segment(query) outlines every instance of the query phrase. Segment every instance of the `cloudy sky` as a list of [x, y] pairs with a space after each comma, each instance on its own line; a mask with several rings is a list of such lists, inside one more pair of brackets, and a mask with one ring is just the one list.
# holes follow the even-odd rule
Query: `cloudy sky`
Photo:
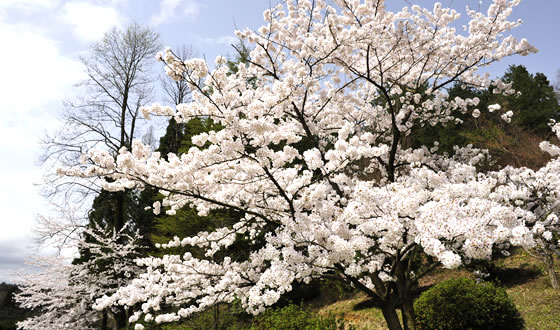
[[[113, 26], [125, 27], [130, 21], [150, 26], [160, 33], [165, 46], [190, 45], [200, 55], [212, 61], [219, 54], [234, 54], [230, 44], [235, 41], [234, 28], [258, 28], [262, 22], [262, 12], [277, 0], [0, 0], [0, 40], [3, 50], [0, 54], [0, 149], [0, 282], [10, 280], [6, 273], [10, 269], [22, 267], [24, 258], [33, 252], [30, 248], [30, 232], [36, 214], [47, 212], [46, 201], [38, 195], [34, 183], [39, 182], [42, 171], [35, 165], [40, 151], [37, 141], [44, 132], [55, 129], [58, 124], [57, 116], [62, 108], [62, 100], [72, 98], [76, 91], [72, 85], [84, 78], [83, 68], [78, 60], [90, 43], [99, 39], [107, 29]], [[525, 37], [541, 51], [536, 55], [512, 58], [489, 69], [493, 76], [501, 76], [509, 64], [525, 64], [531, 72], [543, 72], [552, 80], [560, 66], [560, 47], [557, 36], [560, 31], [560, 0], [524, 0], [514, 13], [514, 18], [522, 18], [525, 24], [513, 33], [518, 37]], [[477, 8], [478, 0], [441, 0], [443, 5], [451, 5], [463, 13], [466, 5]], [[388, 7], [394, 10], [413, 2], [432, 8], [434, 1], [419, 0], [390, 0]]]

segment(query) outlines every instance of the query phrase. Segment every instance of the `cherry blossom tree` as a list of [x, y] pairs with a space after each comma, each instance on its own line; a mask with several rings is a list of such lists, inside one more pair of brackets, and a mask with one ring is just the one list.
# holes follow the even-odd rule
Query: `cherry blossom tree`
[[94, 322], [99, 319], [96, 311], [88, 305], [92, 303], [89, 298], [97, 290], [95, 286], [85, 286], [80, 283], [73, 283], [71, 278], [74, 269], [73, 265], [67, 264], [62, 258], [47, 258], [43, 257], [32, 260], [29, 264], [42, 269], [41, 273], [22, 275], [21, 286], [22, 292], [15, 296], [16, 302], [25, 308], [40, 311], [37, 315], [18, 323], [18, 327], [25, 329], [66, 329], [73, 327], [88, 329], [93, 328]]
[[128, 225], [119, 232], [105, 230], [96, 225], [86, 229], [82, 233], [89, 236], [90, 240], [82, 240], [77, 244], [81, 252], [87, 251], [90, 257], [83, 262], [70, 263], [63, 257], [38, 256], [29, 261], [30, 265], [42, 271], [23, 274], [19, 274], [21, 279], [20, 284], [21, 292], [15, 296], [16, 302], [25, 308], [31, 309], [38, 312], [27, 319], [18, 323], [18, 327], [25, 329], [98, 329], [100, 324], [103, 329], [107, 328], [108, 313], [119, 313], [117, 306], [97, 311], [92, 306], [97, 298], [115, 293], [118, 288], [127, 285], [135, 274], [139, 272], [139, 268], [134, 261], [140, 254], [139, 239], [138, 235], [130, 235], [126, 233]]
[[[263, 13], [266, 24], [256, 31], [236, 31], [237, 35], [253, 48], [247, 63], [240, 63], [236, 73], [229, 72], [225, 58], [217, 57], [213, 70], [201, 59], [178, 60], [170, 50], [157, 56], [166, 63], [166, 71], [173, 80], [185, 80], [192, 91], [192, 101], [174, 108], [159, 105], [143, 108], [144, 116], [166, 115], [180, 123], [195, 118], [210, 118], [224, 128], [192, 137], [196, 146], [180, 156], [168, 154], [166, 158], [136, 140], [130, 150], [122, 148], [116, 160], [106, 151], [90, 151], [86, 157], [96, 165], [59, 170], [61, 174], [84, 177], [101, 174], [107, 178], [103, 188], [111, 191], [154, 186], [166, 197], [152, 206], [156, 214], [163, 210], [172, 215], [183, 206], [195, 207], [201, 215], [223, 207], [245, 215], [234, 225], [172, 241], [164, 246], [195, 246], [205, 250], [205, 256], [173, 255], [138, 260], [147, 271], [111, 296], [99, 299], [95, 307], [102, 310], [114, 304], [142, 306], [129, 320], [164, 322], [176, 321], [220, 303], [230, 303], [237, 299], [249, 313], [259, 314], [292, 288], [293, 282], [308, 282], [314, 278], [330, 278], [350, 283], [379, 303], [389, 329], [415, 329], [412, 291], [418, 280], [439, 265], [452, 269], [473, 259], [491, 258], [492, 248], [509, 242], [521, 245], [534, 244], [532, 233], [525, 224], [536, 220], [532, 210], [507, 202], [496, 191], [505, 186], [497, 173], [481, 173], [476, 168], [487, 160], [487, 153], [471, 146], [456, 149], [453, 155], [439, 154], [437, 144], [413, 149], [406, 145], [406, 137], [420, 126], [457, 121], [460, 114], [470, 113], [475, 117], [487, 109], [478, 109], [478, 98], [449, 98], [446, 89], [458, 81], [471, 88], [486, 88], [493, 83], [495, 93], [511, 93], [511, 84], [494, 81], [477, 70], [509, 55], [528, 55], [536, 50], [524, 39], [519, 41], [507, 34], [522, 22], [507, 20], [519, 0], [493, 0], [485, 13], [467, 8], [468, 24], [458, 28], [459, 12], [436, 3], [431, 10], [414, 5], [393, 13], [385, 8], [384, 0], [335, 0], [331, 6], [322, 0], [287, 1]], [[240, 240], [250, 243], [247, 257], [221, 256]], [[174, 312], [161, 312], [162, 304], [178, 306]], [[398, 319], [396, 306], [401, 305], [402, 323]]]

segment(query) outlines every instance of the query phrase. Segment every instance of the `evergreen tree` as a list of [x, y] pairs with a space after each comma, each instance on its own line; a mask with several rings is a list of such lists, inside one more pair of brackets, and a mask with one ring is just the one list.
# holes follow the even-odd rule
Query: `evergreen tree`
[[520, 65], [511, 65], [502, 78], [504, 82], [513, 83], [513, 88], [521, 94], [516, 95], [496, 97], [496, 103], [500, 102], [504, 108], [506, 107], [514, 112], [512, 122], [538, 134], [546, 134], [550, 131], [548, 124], [550, 119], [558, 119], [560, 114], [560, 106], [558, 102], [556, 94], [547, 77], [542, 73], [530, 74], [524, 66]]

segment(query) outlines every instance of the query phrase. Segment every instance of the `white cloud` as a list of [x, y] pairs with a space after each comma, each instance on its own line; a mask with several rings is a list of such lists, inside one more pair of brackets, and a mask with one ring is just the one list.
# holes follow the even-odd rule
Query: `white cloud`
[[109, 5], [114, 7], [115, 6], [121, 5], [126, 3], [130, 0], [99, 0], [103, 3], [105, 3]]
[[33, 224], [35, 213], [41, 211], [43, 200], [37, 193], [34, 183], [40, 179], [40, 170], [33, 165], [39, 151], [37, 141], [42, 131], [48, 126], [56, 124], [56, 113], [60, 108], [60, 100], [70, 96], [73, 84], [83, 78], [83, 69], [79, 62], [64, 55], [59, 47], [59, 42], [47, 36], [37, 28], [24, 23], [8, 24], [0, 20], [0, 37], [4, 51], [0, 53], [0, 91], [2, 91], [2, 101], [0, 108], [3, 118], [0, 123], [0, 181], [4, 183], [0, 186], [0, 208], [4, 213], [0, 238], [0, 242], [13, 237], [26, 235]]
[[186, 17], [191, 19], [194, 20], [200, 15], [200, 11], [201, 5], [195, 2], [188, 2], [185, 7], [183, 11], [183, 13]]
[[2, 251], [2, 255], [0, 257], [0, 282], [14, 283], [18, 278], [13, 273], [27, 267], [24, 261], [30, 254], [30, 250], [27, 246], [31, 244], [27, 236], [20, 236], [18, 237], [12, 237], [4, 240], [0, 239], [0, 251]]
[[[38, 246], [34, 241], [30, 235], [23, 235], [21, 236], [15, 236], [2, 240], [0, 238], [0, 250], [2, 253], [0, 256], [0, 282], [13, 283], [18, 283], [21, 279], [18, 274], [27, 274], [41, 271], [41, 269], [34, 267], [27, 263], [27, 260], [30, 260], [31, 256], [54, 256], [58, 251], [49, 246]], [[62, 251], [62, 255], [67, 258], [76, 254], [72, 251]]]
[[114, 26], [120, 26], [124, 19], [114, 7], [96, 5], [85, 2], [70, 2], [65, 4], [62, 10], [62, 19], [66, 22], [73, 26], [75, 35], [83, 42], [88, 43], [101, 39], [107, 30]]
[[82, 77], [82, 67], [78, 61], [63, 56], [58, 48], [58, 42], [44, 35], [34, 27], [24, 24], [6, 24], [0, 21], [0, 38], [2, 42], [4, 51], [0, 52], [0, 70], [2, 77], [0, 81], [0, 89], [3, 93], [1, 107], [4, 113], [18, 113], [25, 112], [51, 101], [57, 101], [63, 98], [66, 89]]
[[229, 35], [223, 35], [225, 36], [211, 37], [199, 37], [197, 38], [200, 42], [210, 44], [224, 45], [228, 45], [235, 44], [238, 40], [235, 36]]
[[53, 9], [59, 4], [60, 0], [0, 0], [0, 9], [12, 9], [30, 11], [37, 11], [47, 9]]
[[161, 4], [159, 13], [155, 14], [151, 17], [150, 21], [152, 25], [158, 25], [166, 21], [175, 17], [175, 12], [177, 8], [180, 4], [182, 0], [163, 0]]
[[0, 191], [0, 196], [2, 200], [0, 204], [4, 213], [3, 218], [2, 232], [0, 234], [0, 241], [10, 237], [19, 236], [30, 234], [30, 229], [35, 222], [35, 216], [36, 214], [47, 210], [46, 200], [37, 193], [38, 187], [34, 185], [42, 179], [42, 171], [38, 168], [34, 170], [25, 170], [28, 164], [21, 164], [22, 170], [3, 171], [0, 175], [4, 186]]
[[189, 1], [183, 6], [181, 6], [183, 0], [162, 0], [160, 7], [160, 11], [152, 16], [150, 20], [151, 25], [159, 25], [163, 23], [178, 19], [181, 16], [176, 13], [179, 13], [191, 20], [195, 20], [200, 14], [200, 9], [204, 6], [196, 1]]

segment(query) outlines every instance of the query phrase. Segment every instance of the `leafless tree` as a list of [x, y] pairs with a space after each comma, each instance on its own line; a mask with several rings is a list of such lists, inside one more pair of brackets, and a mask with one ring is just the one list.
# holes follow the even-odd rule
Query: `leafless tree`
[[[136, 24], [132, 24], [122, 30], [115, 27], [104, 34], [103, 39], [91, 45], [88, 54], [81, 58], [88, 78], [76, 85], [81, 88], [81, 96], [73, 100], [65, 102], [65, 107], [61, 118], [63, 125], [58, 131], [45, 135], [42, 141], [44, 152], [41, 156], [41, 162], [48, 166], [75, 166], [80, 164], [80, 158], [83, 153], [92, 148], [103, 148], [116, 155], [121, 147], [129, 148], [132, 140], [139, 134], [140, 107], [150, 102], [154, 95], [154, 89], [152, 73], [156, 52], [161, 49], [159, 34], [148, 28]], [[99, 192], [99, 188], [95, 181], [72, 181], [52, 175], [47, 177], [43, 189], [44, 194], [49, 197], [58, 196], [67, 201], [72, 198], [82, 198], [93, 192]]]
[[[189, 102], [191, 99], [191, 91], [185, 80], [171, 80], [168, 75], [160, 76], [161, 86], [165, 102], [174, 105]], [[185, 127], [185, 123], [177, 123], [174, 118], [170, 118], [167, 126], [165, 136], [162, 138], [167, 140], [159, 147], [164, 157], [167, 157], [167, 153], [170, 152], [177, 153], [181, 144]], [[183, 45], [178, 47], [174, 50], [174, 54], [181, 60], [184, 61], [196, 56], [196, 52], [189, 46]]]
[[153, 125], [150, 125], [146, 130], [144, 134], [142, 135], [141, 140], [143, 144], [150, 146], [152, 150], [156, 150], [158, 145], [158, 141], [157, 136], [155, 129]]
[[[160, 77], [162, 89], [164, 94], [165, 101], [170, 103], [176, 105], [187, 102], [190, 100], [191, 91], [188, 86], [185, 80], [179, 80], [175, 81], [170, 79], [167, 75]], [[198, 55], [191, 46], [182, 45], [173, 50], [174, 53], [179, 59], [184, 61], [194, 57]]]

